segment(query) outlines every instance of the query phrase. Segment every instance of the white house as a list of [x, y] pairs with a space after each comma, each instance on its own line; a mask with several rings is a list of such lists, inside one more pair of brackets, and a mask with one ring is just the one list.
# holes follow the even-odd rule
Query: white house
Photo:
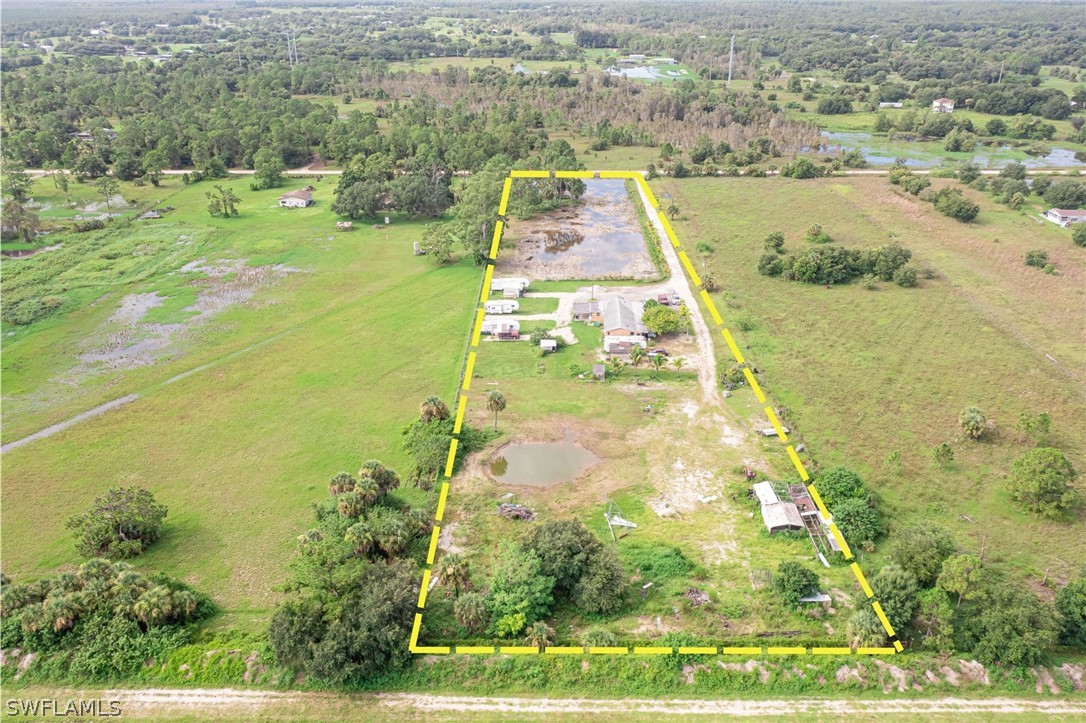
[[284, 194], [279, 197], [279, 205], [286, 208], [303, 207], [307, 207], [313, 204], [312, 192], [304, 190], [296, 190]]
[[955, 105], [953, 99], [945, 98], [939, 98], [932, 101], [932, 113], [953, 113]]
[[644, 308], [643, 302], [628, 302], [621, 298], [612, 298], [604, 302], [602, 310], [604, 336], [603, 345], [606, 354], [629, 354], [635, 344], [646, 349], [648, 328], [642, 323]]
[[879, 108], [897, 108], [899, 109], [904, 107], [902, 102], [879, 102]]
[[1044, 217], [1049, 220], [1063, 227], [1067, 227], [1075, 223], [1086, 223], [1086, 210], [1071, 210], [1052, 208], [1044, 212]]

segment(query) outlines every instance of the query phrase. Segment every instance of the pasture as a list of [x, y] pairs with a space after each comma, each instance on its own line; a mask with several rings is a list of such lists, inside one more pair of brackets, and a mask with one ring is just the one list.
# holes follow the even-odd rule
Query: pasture
[[[5, 295], [14, 263], [44, 268], [41, 281], [69, 299], [58, 314], [25, 327], [4, 326], [5, 443], [113, 399], [136, 392], [140, 399], [52, 436], [4, 453], [4, 573], [23, 580], [77, 564], [78, 558], [63, 521], [112, 485], [148, 487], [169, 509], [165, 537], [135, 563], [141, 570], [167, 570], [212, 595], [225, 611], [221, 626], [261, 631], [277, 600], [274, 587], [285, 579], [297, 536], [311, 523], [309, 504], [327, 495], [327, 480], [339, 470], [356, 471], [364, 459], [377, 458], [405, 473], [399, 428], [416, 414], [419, 401], [430, 393], [453, 394], [480, 272], [467, 262], [441, 268], [410, 252], [423, 224], [398, 221], [379, 231], [360, 221], [352, 232], [337, 232], [330, 205], [334, 183], [317, 183], [314, 207], [280, 210], [277, 195], [307, 182], [289, 178], [280, 190], [247, 191], [248, 179], [227, 179], [242, 198], [239, 218], [210, 218], [204, 196], [211, 182], [169, 189], [175, 211], [160, 220], [114, 225], [106, 231], [57, 237], [65, 246], [91, 255], [51, 251], [30, 259], [4, 261]], [[204, 258], [203, 266], [232, 265], [218, 281], [228, 285], [261, 269], [281, 269], [202, 322], [185, 329], [158, 362], [130, 368], [81, 369], [78, 355], [118, 330], [114, 316], [129, 295], [156, 293], [165, 300], [149, 312], [151, 322], [181, 323], [193, 313], [185, 309], [218, 282], [197, 271], [181, 272], [182, 266]], [[102, 248], [110, 250], [114, 268], [127, 271], [100, 274]], [[399, 494], [421, 500], [421, 492], [408, 487]], [[140, 327], [134, 339], [152, 332]]]
[[[1086, 554], [1078, 523], [1047, 522], [1020, 512], [1007, 498], [1000, 484], [1013, 458], [1028, 449], [1013, 429], [1020, 413], [1049, 412], [1053, 421], [1052, 445], [1061, 447], [1079, 470], [1086, 469], [1086, 446], [1077, 431], [1086, 412], [1086, 361], [1083, 357], [1082, 303], [1086, 279], [1086, 253], [1071, 244], [1069, 232], [1035, 218], [1041, 202], [1034, 197], [1021, 211], [1012, 211], [968, 189], [983, 209], [974, 223], [966, 225], [939, 215], [931, 205], [894, 191], [883, 176], [799, 181], [784, 179], [661, 179], [654, 182], [658, 198], [669, 193], [683, 212], [674, 227], [688, 245], [704, 242], [714, 247], [703, 259], [722, 285], [716, 297], [727, 322], [742, 313], [753, 323], [739, 342], [751, 362], [764, 371], [763, 383], [822, 468], [840, 464], [858, 470], [880, 497], [891, 525], [928, 518], [950, 529], [965, 548], [1005, 561], [1038, 581], [1047, 574], [1066, 580]], [[768, 233], [782, 230], [789, 254], [803, 250], [805, 228], [819, 222], [837, 243], [850, 247], [882, 246], [895, 239], [914, 252], [913, 264], [933, 267], [936, 276], [909, 290], [885, 282], [869, 292], [858, 283], [827, 288], [762, 276], [755, 269]], [[995, 432], [979, 443], [963, 439], [956, 416], [970, 404], [981, 407], [996, 424]], [[1026, 249], [1046, 249], [1060, 273], [1048, 276], [1022, 264]], [[933, 468], [930, 448], [943, 441], [951, 442], [957, 458], [947, 471]], [[895, 451], [901, 455], [902, 471], [894, 474], [885, 461]]]

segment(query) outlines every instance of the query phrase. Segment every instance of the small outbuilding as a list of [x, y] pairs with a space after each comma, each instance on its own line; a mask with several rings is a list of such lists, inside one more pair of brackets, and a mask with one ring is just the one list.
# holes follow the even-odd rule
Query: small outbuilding
[[592, 374], [595, 379], [601, 381], [605, 379], [606, 374], [606, 370], [605, 365], [601, 364], [594, 364], [592, 367]]
[[302, 190], [296, 190], [284, 194], [279, 197], [279, 205], [284, 208], [307, 207], [313, 205], [312, 191]]
[[774, 504], [761, 506], [761, 511], [764, 523], [771, 534], [787, 531], [801, 530], [805, 527], [801, 516], [795, 504], [788, 502], [779, 502]]
[[553, 339], [541, 339], [539, 345], [541, 349], [545, 352], [553, 352], [557, 350], [557, 340]]

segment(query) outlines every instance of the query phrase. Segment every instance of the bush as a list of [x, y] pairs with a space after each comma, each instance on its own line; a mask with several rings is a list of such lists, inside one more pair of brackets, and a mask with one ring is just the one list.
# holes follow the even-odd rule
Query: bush
[[765, 251], [777, 254], [783, 253], [785, 238], [783, 233], [779, 231], [771, 233], [765, 238], [763, 247]]
[[111, 488], [106, 494], [95, 499], [91, 509], [81, 515], [74, 516], [67, 521], [66, 527], [75, 533], [77, 551], [86, 557], [129, 558], [140, 554], [160, 537], [167, 508], [157, 503], [151, 492], [140, 488]]
[[1079, 493], [1073, 485], [1077, 475], [1070, 462], [1060, 450], [1052, 448], [1035, 448], [1018, 457], [1013, 463], [1006, 487], [1011, 499], [1019, 503], [1027, 510], [1048, 518], [1055, 518], [1063, 516], [1078, 508], [1081, 503]]
[[944, 188], [935, 194], [934, 199], [935, 208], [942, 214], [964, 223], [970, 222], [976, 218], [980, 209], [978, 204], [964, 197], [959, 189]]
[[817, 178], [825, 173], [808, 158], [801, 156], [786, 164], [780, 171], [781, 176], [797, 179], [804, 179]]
[[814, 485], [826, 506], [832, 509], [836, 505], [846, 500], [855, 499], [867, 500], [869, 496], [865, 486], [861, 479], [855, 472], [843, 467], [834, 467], [823, 472], [817, 476]]
[[986, 430], [987, 422], [986, 416], [982, 410], [974, 406], [970, 406], [961, 412], [959, 416], [959, 425], [967, 436], [971, 439], [976, 440], [981, 438]]
[[1055, 605], [1062, 620], [1060, 635], [1060, 642], [1065, 645], [1086, 648], [1086, 578], [1080, 578], [1070, 582], [1057, 593], [1055, 600]]
[[903, 288], [912, 288], [918, 285], [918, 273], [915, 267], [906, 265], [899, 268], [893, 273], [893, 281]]
[[877, 510], [870, 506], [868, 500], [858, 499], [849, 499], [829, 508], [834, 520], [845, 539], [855, 542], [864, 543], [878, 539], [882, 533], [881, 517]]
[[776, 253], [770, 252], [763, 255], [759, 260], [757, 269], [760, 274], [772, 277], [780, 276], [785, 267], [784, 260]]
[[1086, 223], [1077, 223], [1072, 226], [1071, 235], [1073, 244], [1080, 247], [1086, 247]]
[[823, 229], [820, 224], [813, 224], [807, 231], [805, 235], [805, 240], [811, 243], [824, 244], [832, 242], [832, 238]]
[[816, 591], [819, 583], [819, 579], [816, 573], [804, 566], [796, 562], [789, 561], [779, 564], [777, 571], [773, 578], [773, 585], [775, 590], [786, 604], [796, 607], [800, 604], [800, 598]]
[[676, 311], [669, 306], [659, 305], [650, 308], [645, 311], [642, 320], [645, 326], [651, 331], [657, 334], [662, 335], [676, 332], [682, 328], [682, 319]]
[[1042, 268], [1048, 264], [1048, 255], [1046, 251], [1042, 250], [1033, 250], [1026, 252], [1024, 259], [1025, 265], [1038, 268]]
[[889, 555], [892, 561], [915, 577], [919, 584], [926, 587], [934, 584], [941, 570], [943, 561], [956, 551], [954, 541], [947, 531], [933, 523], [922, 521], [894, 531], [891, 537], [893, 542]]

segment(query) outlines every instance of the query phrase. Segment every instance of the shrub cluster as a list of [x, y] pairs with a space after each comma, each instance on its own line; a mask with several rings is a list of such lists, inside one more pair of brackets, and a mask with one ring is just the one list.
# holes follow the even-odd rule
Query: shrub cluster
[[859, 250], [827, 245], [804, 249], [797, 255], [782, 256], [769, 251], [758, 260], [758, 272], [767, 276], [779, 276], [785, 279], [817, 284], [834, 284], [845, 283], [855, 278], [868, 275], [883, 281], [895, 280], [903, 286], [916, 286], [917, 271], [908, 266], [909, 271], [901, 272], [913, 255], [911, 251], [896, 242], [879, 248]]

